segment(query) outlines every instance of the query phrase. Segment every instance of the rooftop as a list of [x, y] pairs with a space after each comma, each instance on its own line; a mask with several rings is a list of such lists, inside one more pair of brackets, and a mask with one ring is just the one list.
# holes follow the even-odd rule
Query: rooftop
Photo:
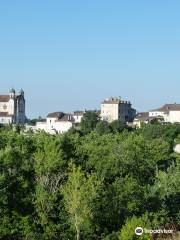
[[175, 104], [166, 104], [163, 106], [159, 108], [152, 110], [149, 111], [151, 112], [159, 112], [157, 111], [162, 112], [176, 111], [180, 111], [180, 104], [179, 104], [173, 103]]
[[125, 101], [123, 100], [119, 97], [110, 97], [112, 98], [108, 98], [103, 101], [102, 104], [117, 104], [121, 103], [130, 104], [130, 101]]
[[[11, 98], [10, 95], [10, 94], [5, 94], [7, 95], [0, 95], [0, 102], [9, 102], [10, 98]], [[20, 98], [18, 97], [24, 96], [24, 91], [22, 90], [18, 93], [16, 93], [14, 89], [11, 89], [10, 92], [12, 94], [13, 93], [15, 98]]]
[[135, 118], [135, 120], [143, 121], [147, 121], [149, 118], [149, 112], [141, 112], [137, 114]]
[[78, 116], [83, 116], [85, 112], [86, 111], [75, 111], [74, 110], [73, 115]]
[[0, 95], [0, 102], [9, 102], [10, 98], [10, 95]]
[[47, 116], [47, 118], [58, 118], [58, 119], [62, 118], [65, 114], [62, 112], [52, 112], [54, 113], [49, 113]]
[[75, 121], [73, 115], [71, 114], [65, 114], [64, 116], [57, 120], [57, 121], [62, 122], [69, 122], [67, 121], [71, 122], [74, 122]]

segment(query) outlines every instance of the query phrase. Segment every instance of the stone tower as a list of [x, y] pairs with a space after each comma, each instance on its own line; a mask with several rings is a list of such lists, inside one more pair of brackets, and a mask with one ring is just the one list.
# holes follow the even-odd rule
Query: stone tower
[[16, 100], [15, 107], [16, 105], [15, 109], [16, 123], [24, 124], [26, 120], [25, 113], [25, 104], [24, 91], [21, 89], [19, 93], [16, 96]]

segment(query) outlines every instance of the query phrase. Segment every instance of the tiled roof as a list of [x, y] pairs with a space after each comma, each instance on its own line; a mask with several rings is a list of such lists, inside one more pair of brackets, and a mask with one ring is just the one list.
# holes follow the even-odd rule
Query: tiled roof
[[63, 121], [68, 122], [66, 121], [74, 122], [75, 121], [73, 115], [71, 114], [66, 114], [57, 121]]
[[47, 118], [56, 118], [56, 122], [63, 121], [69, 121], [74, 122], [74, 119], [73, 114], [66, 114], [62, 112], [55, 112], [48, 114]]
[[65, 114], [62, 112], [52, 112], [54, 113], [49, 113], [47, 116], [47, 118], [58, 118], [58, 119], [62, 118]]
[[159, 112], [157, 111], [162, 112], [177, 111], [180, 111], [180, 104], [179, 104], [173, 103], [175, 104], [165, 104], [163, 107], [152, 110], [149, 112]]
[[[0, 102], [9, 102], [10, 98], [10, 95], [0, 95]], [[16, 94], [15, 97], [17, 99], [22, 97], [22, 95], [18, 94]]]
[[10, 98], [10, 96], [8, 95], [0, 95], [0, 102], [9, 102]]
[[134, 120], [137, 121], [135, 120], [142, 121], [147, 121], [149, 118], [149, 112], [141, 112], [137, 114]]

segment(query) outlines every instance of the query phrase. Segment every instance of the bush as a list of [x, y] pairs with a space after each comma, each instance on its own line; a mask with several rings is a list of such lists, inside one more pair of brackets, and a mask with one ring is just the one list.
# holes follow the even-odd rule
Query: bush
[[149, 240], [151, 239], [149, 234], [144, 234], [144, 233], [140, 236], [139, 236], [135, 234], [135, 230], [137, 227], [146, 228], [148, 229], [150, 224], [149, 225], [148, 218], [147, 214], [146, 214], [141, 217], [139, 217], [133, 216], [132, 218], [128, 219], [127, 220], [125, 224], [122, 228], [120, 233], [119, 240], [134, 240], [138, 239], [145, 240]]

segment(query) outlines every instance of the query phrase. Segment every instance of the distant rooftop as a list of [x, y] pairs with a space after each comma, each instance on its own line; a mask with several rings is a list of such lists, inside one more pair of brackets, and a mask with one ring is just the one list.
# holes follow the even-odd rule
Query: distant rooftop
[[148, 120], [149, 116], [149, 112], [140, 112], [135, 116], [135, 120], [146, 121]]
[[47, 118], [58, 118], [58, 119], [62, 118], [65, 114], [62, 112], [52, 112], [54, 113], [49, 113], [47, 116]]
[[[0, 95], [0, 102], [9, 102], [10, 98], [11, 100], [10, 94], [5, 94], [7, 95]], [[19, 98], [20, 96], [24, 95], [24, 91], [21, 89], [19, 93], [15, 93], [17, 92], [12, 88], [10, 91], [11, 94], [15, 94], [14, 95], [15, 98]]]
[[10, 98], [10, 96], [8, 95], [0, 95], [0, 102], [9, 102]]
[[57, 112], [51, 112], [53, 113], [49, 113], [47, 116], [47, 118], [55, 118], [55, 121], [58, 122], [65, 121], [65, 122], [69, 121], [74, 122], [74, 118], [73, 114], [69, 113]]
[[105, 104], [117, 104], [121, 103], [130, 104], [130, 101], [125, 101], [120, 98], [122, 97], [113, 97], [105, 99], [102, 103]]
[[82, 115], [86, 112], [84, 111], [75, 111], [74, 110], [73, 115], [78, 116], [84, 116]]
[[73, 115], [71, 114], [65, 114], [65, 115], [56, 121], [57, 122], [68, 122], [69, 121], [70, 122], [74, 122], [75, 121]]
[[166, 104], [163, 106], [159, 108], [152, 110], [149, 111], [151, 112], [159, 112], [157, 111], [162, 112], [176, 111], [180, 111], [180, 104], [179, 104], [173, 103], [175, 104]]

